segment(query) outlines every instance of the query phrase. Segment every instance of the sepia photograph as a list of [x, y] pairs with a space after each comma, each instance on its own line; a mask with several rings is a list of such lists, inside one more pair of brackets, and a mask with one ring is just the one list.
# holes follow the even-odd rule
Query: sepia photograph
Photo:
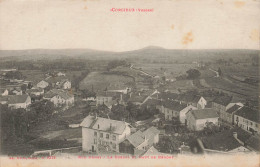
[[0, 0], [0, 138], [0, 166], [38, 167], [47, 166], [152, 166], [156, 167], [177, 166], [189, 167], [202, 166], [254, 167], [259, 166], [260, 138], [260, 112], [259, 108], [260, 78], [260, 0], [110, 0]]

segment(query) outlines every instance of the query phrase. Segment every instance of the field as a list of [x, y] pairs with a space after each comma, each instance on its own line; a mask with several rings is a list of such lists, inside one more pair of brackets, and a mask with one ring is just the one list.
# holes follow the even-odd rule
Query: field
[[148, 64], [142, 63], [143, 64], [137, 63], [133, 65], [135, 66], [134, 67], [139, 69], [140, 68], [144, 71], [150, 74], [155, 76], [156, 75], [161, 76], [165, 75], [170, 78], [172, 77], [173, 78], [181, 75], [186, 73], [186, 71], [192, 68], [196, 68], [197, 67], [196, 64], [164, 64], [156, 63], [152, 64], [146, 63]]
[[133, 83], [133, 78], [121, 75], [111, 74], [106, 74], [98, 72], [91, 72], [87, 77], [80, 82], [80, 89], [87, 89], [91, 90], [93, 85], [93, 89], [94, 91], [101, 90], [105, 90], [106, 88], [111, 90], [116, 89], [125, 89], [132, 81]]
[[171, 90], [179, 90], [177, 89], [183, 90], [187, 90], [196, 89], [195, 85], [194, 85], [192, 80], [177, 80], [177, 81], [170, 83], [163, 87], [166, 89]]

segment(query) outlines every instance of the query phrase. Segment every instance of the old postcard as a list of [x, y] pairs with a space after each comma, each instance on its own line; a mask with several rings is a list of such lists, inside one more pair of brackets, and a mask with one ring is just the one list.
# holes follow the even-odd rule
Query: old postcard
[[0, 112], [1, 126], [0, 167], [89, 166], [141, 166], [164, 167], [169, 166], [184, 167], [203, 166], [212, 167], [219, 166], [236, 167], [259, 166], [260, 138], [259, 90], [260, 75], [259, 71], [260, 43], [260, 0], [54, 0], [0, 0]]

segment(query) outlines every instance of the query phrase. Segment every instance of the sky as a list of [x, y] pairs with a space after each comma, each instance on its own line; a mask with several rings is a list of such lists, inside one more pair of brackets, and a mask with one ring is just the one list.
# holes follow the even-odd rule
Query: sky
[[[91, 49], [113, 51], [125, 51], [139, 49], [148, 46], [157, 46], [169, 49], [260, 49], [259, 39], [260, 23], [260, 0], [156, 0], [0, 0], [0, 50], [45, 49], [86, 48]], [[112, 12], [111, 8], [153, 9], [153, 12]]]

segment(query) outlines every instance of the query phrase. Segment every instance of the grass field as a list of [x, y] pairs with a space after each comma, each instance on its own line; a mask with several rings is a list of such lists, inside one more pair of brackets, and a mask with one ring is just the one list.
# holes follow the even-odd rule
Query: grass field
[[134, 67], [139, 68], [140, 68], [144, 71], [150, 74], [154, 75], [163, 76], [164, 74], [168, 77], [176, 77], [186, 73], [186, 71], [192, 68], [196, 68], [196, 64], [161, 64], [157, 63], [151, 64], [147, 64], [141, 63], [143, 64], [138, 63], [134, 64]]
[[106, 88], [111, 90], [116, 89], [124, 89], [127, 87], [128, 83], [133, 82], [133, 79], [130, 77], [125, 76], [121, 75], [109, 74], [105, 74], [98, 72], [91, 72], [87, 77], [80, 82], [80, 89], [87, 89], [91, 90], [93, 85], [93, 87], [94, 91], [101, 90], [105, 90]]

